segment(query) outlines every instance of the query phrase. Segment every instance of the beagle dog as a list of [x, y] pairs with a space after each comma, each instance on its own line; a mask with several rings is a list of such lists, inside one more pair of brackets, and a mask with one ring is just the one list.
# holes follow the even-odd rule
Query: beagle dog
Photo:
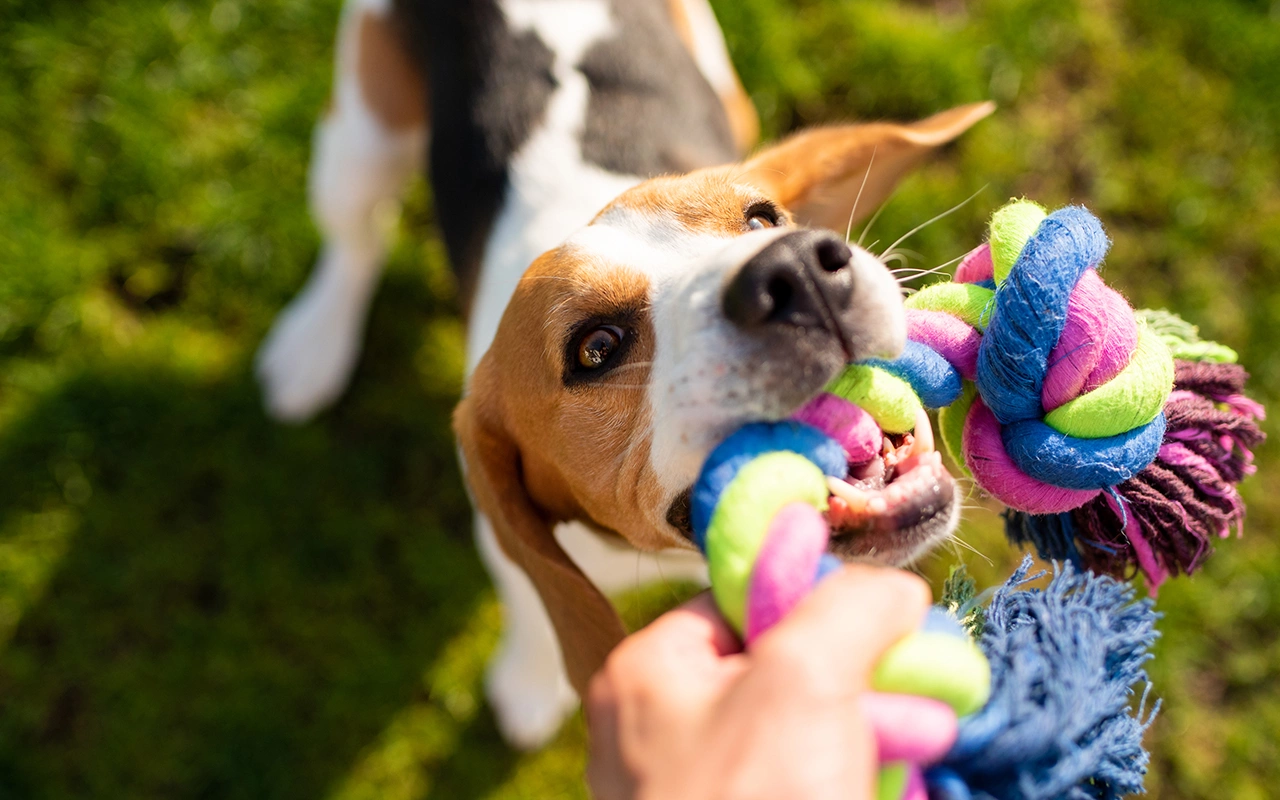
[[[689, 539], [689, 491], [701, 462], [718, 441], [744, 421], [786, 418], [853, 360], [898, 354], [906, 337], [900, 288], [880, 260], [836, 234], [881, 204], [907, 170], [991, 112], [989, 103], [960, 107], [912, 124], [841, 125], [804, 131], [741, 160], [756, 136], [756, 120], [706, 0], [348, 0], [340, 25], [332, 104], [315, 131], [309, 198], [325, 242], [313, 275], [273, 327], [256, 362], [269, 411], [282, 420], [304, 420], [338, 396], [350, 373], [387, 243], [387, 219], [410, 175], [427, 165], [439, 220], [466, 311], [468, 385], [454, 419], [468, 484], [477, 507], [476, 541], [505, 609], [504, 635], [487, 677], [488, 696], [505, 737], [519, 746], [534, 747], [551, 736], [625, 629], [607, 595], [653, 579], [705, 580], [705, 569]], [[886, 443], [886, 470], [839, 488], [833, 550], [843, 557], [907, 564], [951, 533], [959, 506], [954, 484], [924, 437]]]

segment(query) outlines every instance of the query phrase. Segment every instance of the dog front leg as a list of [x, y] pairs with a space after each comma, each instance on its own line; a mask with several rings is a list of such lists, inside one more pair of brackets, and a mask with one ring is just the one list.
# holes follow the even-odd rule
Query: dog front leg
[[522, 749], [534, 749], [546, 743], [576, 706], [578, 699], [569, 681], [555, 631], [541, 598], [528, 577], [500, 548], [489, 520], [477, 515], [474, 535], [482, 559], [491, 577], [504, 614], [503, 631], [498, 648], [490, 662], [486, 677], [486, 693], [501, 732], [509, 743]]
[[[512, 744], [525, 750], [539, 747], [552, 737], [579, 701], [570, 684], [556, 634], [541, 599], [528, 577], [499, 547], [489, 522], [478, 516], [475, 534], [481, 556], [492, 578], [504, 612], [504, 627], [500, 644], [488, 667], [486, 691], [504, 737]], [[557, 540], [582, 571], [601, 590], [612, 595], [633, 590], [658, 582], [689, 582], [705, 586], [708, 582], [705, 561], [694, 551], [641, 552], [625, 544], [614, 543], [579, 523], [565, 523], [556, 527]]]
[[334, 91], [330, 109], [316, 127], [309, 179], [310, 208], [324, 239], [321, 255], [306, 285], [277, 319], [258, 353], [256, 368], [269, 414], [283, 421], [304, 421], [335, 400], [344, 390], [359, 353], [367, 311], [382, 267], [400, 196], [410, 177], [422, 167], [427, 137], [427, 96], [421, 79], [400, 42], [393, 13], [384, 0], [349, 0], [339, 28]]

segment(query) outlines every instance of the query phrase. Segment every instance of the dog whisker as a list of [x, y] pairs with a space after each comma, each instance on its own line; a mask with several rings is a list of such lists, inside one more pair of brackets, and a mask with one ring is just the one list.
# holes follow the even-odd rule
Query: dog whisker
[[896, 283], [903, 284], [937, 274], [935, 270], [923, 270], [918, 272], [910, 272], [902, 274], [894, 275]]
[[937, 268], [917, 268], [901, 267], [888, 270], [899, 281], [912, 279], [912, 278], [927, 274], [933, 274], [937, 272]]
[[[888, 205], [892, 198], [891, 195], [870, 218], [860, 235], [857, 244], [860, 248], [867, 233], [878, 219]], [[865, 249], [869, 249], [874, 246], [874, 243]]]
[[671, 583], [666, 577], [662, 567], [662, 563], [661, 559], [655, 558], [654, 562], [662, 584], [667, 590], [673, 602], [678, 603], [680, 599], [679, 595], [675, 591]]
[[900, 263], [907, 264], [907, 257], [899, 253], [888, 253], [890, 254], [880, 256], [880, 260], [887, 265], [889, 262], [896, 261]]
[[949, 270], [948, 268], [964, 258], [968, 253], [956, 257], [935, 267], [928, 269], [909, 270], [902, 268], [891, 270], [890, 271], [899, 283], [906, 281], [914, 280], [928, 275], [941, 274]]
[[982, 187], [972, 195], [951, 208], [922, 223], [909, 231], [887, 248], [886, 252], [892, 251], [900, 244], [911, 236], [935, 222], [944, 218], [955, 212], [974, 199], [988, 188], [989, 184]]
[[849, 217], [845, 237], [846, 242], [850, 239], [852, 224], [855, 217], [857, 208], [874, 162], [878, 146], [873, 151], [869, 159], [867, 167], [858, 192], [856, 196]]
[[895, 274], [894, 278], [898, 283], [903, 284], [923, 278], [930, 277], [936, 275], [944, 275], [948, 272], [944, 269], [932, 269], [930, 270], [923, 270], [915, 272], [900, 271], [900, 274]]
[[892, 252], [901, 253], [911, 259], [919, 261], [924, 261], [925, 259], [924, 255], [916, 251], [905, 248], [898, 248]]
[[922, 256], [902, 249], [898, 249], [886, 253], [879, 257], [883, 264], [890, 260], [896, 261], [904, 266], [890, 269], [891, 274], [908, 273], [913, 270], [928, 271], [924, 268], [915, 268], [910, 266], [909, 262], [914, 258], [918, 260], [923, 260]]
[[613, 375], [622, 372], [625, 370], [631, 370], [650, 367], [654, 363], [650, 360], [630, 363], [615, 368], [611, 371]]
[[524, 276], [521, 280], [536, 281], [540, 280], [559, 281], [586, 288], [589, 288], [587, 284], [579, 279], [567, 276], [551, 275], [533, 275], [531, 276]]
[[957, 546], [973, 553], [985, 561], [989, 565], [994, 566], [992, 559], [971, 544], [965, 541], [958, 536], [953, 535], [950, 539], [950, 542]]

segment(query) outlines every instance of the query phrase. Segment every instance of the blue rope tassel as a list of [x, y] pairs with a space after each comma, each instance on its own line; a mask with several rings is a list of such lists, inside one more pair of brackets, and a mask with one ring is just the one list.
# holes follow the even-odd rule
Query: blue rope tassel
[[[991, 600], [980, 645], [992, 666], [992, 698], [982, 710], [962, 720], [957, 741], [945, 760], [926, 775], [932, 800], [1115, 800], [1142, 790], [1148, 762], [1141, 738], [1156, 714], [1159, 704], [1145, 711], [1149, 680], [1144, 667], [1157, 634], [1151, 600], [1136, 601], [1133, 586], [1104, 575], [1078, 571], [1069, 564], [1055, 566], [1055, 575], [1045, 590], [1020, 588], [1045, 573], [1029, 576], [1029, 557]], [[1135, 707], [1134, 686], [1144, 687]]]

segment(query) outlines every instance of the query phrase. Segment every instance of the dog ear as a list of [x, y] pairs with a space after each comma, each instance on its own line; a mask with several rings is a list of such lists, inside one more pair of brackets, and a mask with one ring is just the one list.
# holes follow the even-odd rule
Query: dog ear
[[850, 212], [857, 200], [855, 223], [876, 210], [889, 196], [903, 176], [935, 148], [949, 142], [995, 110], [994, 103], [986, 102], [953, 108], [912, 124], [874, 123], [825, 127], [802, 131], [760, 152], [746, 162], [744, 178], [766, 189], [793, 214], [800, 224], [842, 231], [850, 224]]
[[492, 408], [494, 394], [483, 391], [483, 362], [472, 384], [473, 392], [459, 404], [454, 416], [454, 428], [463, 453], [464, 469], [476, 508], [490, 521], [502, 550], [528, 575], [542, 600], [555, 629], [571, 683], [580, 696], [584, 696], [590, 677], [602, 666], [608, 654], [625, 635], [625, 629], [612, 604], [565, 553], [554, 536], [552, 524], [531, 498], [525, 484], [519, 445], [508, 435], [499, 410]]

